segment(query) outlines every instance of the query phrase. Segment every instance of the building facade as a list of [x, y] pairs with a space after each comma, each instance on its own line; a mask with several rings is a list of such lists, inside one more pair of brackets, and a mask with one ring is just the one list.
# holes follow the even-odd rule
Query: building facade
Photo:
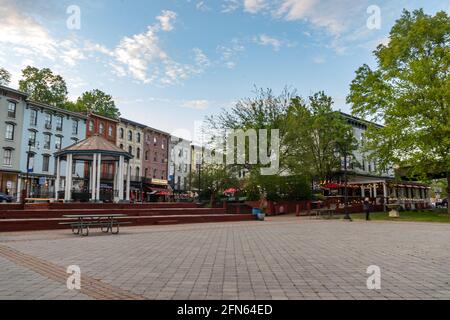
[[120, 122], [118, 123], [117, 142], [117, 146], [131, 154], [134, 158], [129, 162], [131, 163], [132, 181], [140, 181], [142, 176], [142, 169], [143, 163], [142, 159], [144, 146], [144, 130], [146, 126], [120, 117]]
[[26, 104], [27, 94], [4, 86], [0, 86], [0, 133], [2, 137], [0, 140], [0, 192], [17, 197], [20, 189], [23, 187], [19, 185], [20, 163], [20, 155], [23, 148], [22, 143], [22, 137], [24, 113]]
[[[86, 137], [90, 137], [94, 135], [98, 135], [111, 142], [117, 146], [117, 131], [119, 120], [110, 118], [93, 113], [87, 114], [88, 118], [86, 130]], [[104, 163], [102, 166], [101, 179], [103, 180], [105, 188], [107, 186], [112, 187], [114, 178], [115, 169], [112, 164]], [[88, 169], [85, 165], [85, 174], [88, 175]]]
[[142, 165], [144, 182], [144, 186], [146, 193], [146, 197], [156, 191], [162, 191], [168, 189], [168, 172], [169, 142], [170, 136], [169, 134], [147, 126], [144, 130], [144, 135], [143, 158]]
[[174, 191], [179, 192], [185, 192], [189, 190], [189, 178], [191, 170], [191, 142], [187, 140], [172, 136], [170, 137], [169, 152], [169, 164], [168, 168], [169, 174], [169, 183]]
[[[86, 138], [86, 127], [87, 117], [81, 114], [61, 109], [45, 104], [29, 101], [24, 109], [23, 126], [23, 132], [21, 133], [22, 147], [20, 153], [20, 169], [21, 173], [18, 179], [25, 181], [28, 177], [29, 185], [27, 197], [38, 198], [53, 198], [55, 190], [55, 162], [54, 153], [72, 145]], [[74, 188], [80, 188], [83, 182], [84, 178], [83, 166], [80, 164], [73, 167], [72, 171], [74, 176], [73, 183]], [[62, 179], [60, 189], [65, 183]]]
[[136, 201], [142, 201], [142, 196], [143, 183], [142, 178], [143, 159], [144, 139], [144, 130], [146, 126], [130, 120], [122, 118], [121, 117], [117, 127], [117, 144], [120, 148], [133, 156], [130, 160], [131, 172], [131, 185], [132, 199]]

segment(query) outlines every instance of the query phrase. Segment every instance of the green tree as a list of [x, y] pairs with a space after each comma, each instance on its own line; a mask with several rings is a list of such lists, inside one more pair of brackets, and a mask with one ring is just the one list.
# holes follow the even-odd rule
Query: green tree
[[366, 135], [367, 140], [366, 149], [371, 151], [380, 160], [379, 167], [386, 169], [393, 164], [403, 167], [409, 167], [409, 176], [422, 177], [444, 173], [450, 183], [450, 80], [449, 75], [450, 53], [450, 20], [448, 14], [442, 11], [433, 16], [427, 15], [421, 9], [413, 12], [404, 11], [400, 19], [396, 21], [390, 33], [390, 42], [386, 45], [380, 45], [374, 52], [377, 64], [376, 70], [364, 65], [356, 71], [356, 77], [351, 84], [350, 91], [347, 101], [352, 104], [354, 114], [385, 123], [383, 128], [370, 127]]
[[211, 205], [212, 205], [217, 197], [221, 194], [228, 188], [237, 188], [239, 184], [236, 173], [232, 167], [224, 165], [218, 164], [204, 164], [201, 168], [200, 174], [197, 172], [193, 172], [190, 177], [192, 189], [200, 187], [199, 197], [205, 199], [210, 199]]
[[11, 74], [5, 69], [0, 67], [0, 85], [4, 85], [5, 86], [9, 84], [11, 79]]
[[292, 101], [287, 119], [289, 129], [285, 141], [285, 146], [288, 151], [287, 166], [292, 173], [306, 175], [319, 181], [323, 181], [331, 178], [342, 169], [341, 158], [345, 155], [350, 158], [357, 146], [353, 135], [353, 131], [350, 125], [348, 125], [340, 113], [332, 110], [333, 100], [323, 92], [319, 92], [309, 97], [308, 103], [303, 102], [299, 97]]
[[100, 90], [96, 89], [84, 93], [77, 100], [74, 107], [77, 111], [84, 112], [92, 112], [104, 116], [111, 118], [117, 119], [120, 117], [120, 113], [111, 95], [107, 94]]
[[67, 96], [68, 92], [65, 80], [60, 75], [56, 75], [48, 68], [39, 69], [35, 67], [28, 66], [22, 70], [22, 80], [19, 81], [19, 90], [23, 91], [29, 94], [29, 98], [35, 101], [52, 105], [58, 107], [64, 108], [67, 101]]

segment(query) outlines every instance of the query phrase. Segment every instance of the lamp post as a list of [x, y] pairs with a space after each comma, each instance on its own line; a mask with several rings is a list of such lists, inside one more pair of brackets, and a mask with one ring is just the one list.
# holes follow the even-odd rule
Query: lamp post
[[31, 148], [31, 147], [36, 143], [31, 140], [29, 140], [28, 143], [28, 147], [27, 160], [26, 169], [25, 188], [22, 193], [22, 201], [23, 205], [25, 203], [25, 199], [28, 197], [29, 185], [29, 167]]
[[348, 211], [348, 186], [347, 167], [347, 153], [345, 147], [344, 149], [344, 193], [344, 215], [345, 213], [344, 219], [351, 221], [352, 221]]

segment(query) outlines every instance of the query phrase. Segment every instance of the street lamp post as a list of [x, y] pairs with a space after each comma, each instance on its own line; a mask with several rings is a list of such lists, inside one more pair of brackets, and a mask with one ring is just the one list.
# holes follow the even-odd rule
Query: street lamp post
[[25, 199], [28, 197], [29, 187], [29, 165], [30, 159], [31, 147], [33, 146], [33, 142], [30, 140], [29, 139], [28, 146], [27, 160], [26, 169], [26, 174], [25, 185], [25, 189], [23, 193], [22, 191], [22, 201], [23, 205], [25, 203]]
[[348, 211], [348, 186], [347, 167], [347, 153], [345, 149], [344, 152], [344, 215], [345, 213], [344, 219], [351, 221], [352, 221]]

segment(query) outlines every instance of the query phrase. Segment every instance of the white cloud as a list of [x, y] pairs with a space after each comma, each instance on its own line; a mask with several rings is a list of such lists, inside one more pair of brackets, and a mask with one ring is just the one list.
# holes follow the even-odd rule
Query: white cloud
[[211, 63], [208, 57], [204, 54], [202, 50], [198, 48], [194, 48], [193, 51], [195, 55], [195, 61], [198, 66], [203, 67], [207, 67], [211, 65]]
[[244, 10], [251, 13], [256, 13], [261, 10], [264, 9], [267, 5], [265, 0], [244, 0]]
[[163, 10], [161, 15], [156, 17], [157, 20], [159, 21], [161, 29], [164, 31], [170, 31], [174, 29], [172, 22], [176, 19], [177, 15], [175, 12], [168, 10]]
[[193, 109], [202, 110], [206, 109], [209, 107], [210, 103], [208, 100], [187, 100], [182, 103], [182, 107]]
[[222, 11], [223, 13], [227, 13], [232, 12], [238, 9], [241, 5], [240, 0], [225, 0], [222, 4]]
[[280, 47], [284, 44], [283, 43], [282, 41], [275, 38], [267, 35], [266, 34], [262, 34], [256, 37], [255, 37], [253, 41], [258, 44], [265, 46], [269, 45], [272, 46], [275, 51], [279, 51]]
[[12, 46], [17, 50], [24, 49], [29, 49], [27, 53], [33, 53], [55, 61], [58, 56], [57, 52], [57, 43], [51, 36], [48, 31], [32, 18], [24, 14], [16, 8], [14, 4], [10, 2], [6, 2], [0, 5], [0, 42], [6, 46]]
[[284, 0], [279, 8], [276, 13], [278, 15], [285, 15], [286, 20], [296, 20], [305, 18], [310, 13], [313, 8], [318, 2], [318, 0]]
[[228, 69], [232, 69], [237, 65], [236, 61], [238, 57], [241, 53], [245, 51], [245, 48], [237, 38], [234, 38], [229, 45], [219, 45], [217, 48], [217, 52], [221, 55], [220, 60]]

